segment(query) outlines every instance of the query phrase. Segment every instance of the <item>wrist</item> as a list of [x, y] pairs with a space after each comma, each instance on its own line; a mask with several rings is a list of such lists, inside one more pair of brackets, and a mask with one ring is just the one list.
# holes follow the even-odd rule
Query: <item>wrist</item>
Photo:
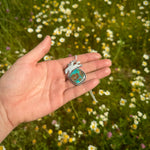
[[6, 112], [5, 109], [1, 103], [0, 101], [0, 144], [6, 137], [14, 128], [10, 122], [9, 120]]

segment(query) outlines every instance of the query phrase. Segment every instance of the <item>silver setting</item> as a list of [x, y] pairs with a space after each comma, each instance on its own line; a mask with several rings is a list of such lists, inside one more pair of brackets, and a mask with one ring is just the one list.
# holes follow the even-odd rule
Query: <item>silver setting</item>
[[[86, 74], [84, 72], [85, 75], [82, 81], [83, 82], [77, 83], [73, 82], [70, 77], [68, 74], [68, 78], [72, 83], [73, 84], [77, 86], [82, 84], [86, 79]], [[80, 68], [79, 70], [83, 72]]]
[[68, 65], [68, 66], [65, 70], [65, 74], [68, 74], [69, 75], [73, 70], [82, 66], [82, 63], [81, 65], [79, 60], [77, 63], [77, 55], [75, 55], [75, 60], [71, 61]]
[[[81, 61], [77, 61], [77, 55], [75, 55], [75, 59], [69, 63], [66, 69], [65, 68], [65, 73], [70, 81], [72, 82], [72, 84], [76, 85], [76, 86], [81, 84], [85, 81], [86, 77], [86, 74], [84, 73], [85, 72], [78, 68], [82, 66], [83, 65], [79, 62]], [[79, 71], [80, 70], [84, 75], [82, 81], [83, 82], [77, 83], [73, 82], [73, 81], [70, 76], [73, 70], [77, 69], [77, 67]]]

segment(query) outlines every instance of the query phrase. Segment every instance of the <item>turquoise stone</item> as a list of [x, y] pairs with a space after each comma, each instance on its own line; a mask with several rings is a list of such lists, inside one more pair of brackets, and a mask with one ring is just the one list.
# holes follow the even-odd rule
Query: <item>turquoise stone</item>
[[79, 84], [83, 83], [86, 78], [86, 75], [81, 69], [77, 68], [75, 69], [69, 74], [69, 78], [71, 82], [75, 85], [79, 85]]

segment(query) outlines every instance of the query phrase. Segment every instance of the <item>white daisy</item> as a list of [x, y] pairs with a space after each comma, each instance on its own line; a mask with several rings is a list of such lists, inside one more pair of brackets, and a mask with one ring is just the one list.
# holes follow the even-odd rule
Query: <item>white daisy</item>
[[37, 34], [37, 38], [42, 38], [43, 35], [41, 34]]
[[65, 42], [65, 39], [64, 38], [60, 38], [59, 40], [61, 43]]
[[143, 56], [144, 59], [148, 60], [149, 59], [149, 55], [145, 54]]
[[31, 28], [29, 28], [26, 30], [30, 33], [32, 33], [34, 30]]
[[38, 27], [35, 31], [38, 33], [41, 31], [40, 27], [39, 29]]
[[79, 33], [74, 33], [75, 38], [76, 37], [79, 37]]
[[120, 105], [124, 106], [126, 104], [127, 100], [122, 98], [121, 97], [120, 104]]
[[143, 5], [147, 6], [148, 4], [149, 6], [149, 2], [147, 1], [143, 1]]
[[55, 43], [55, 41], [51, 40], [51, 45], [52, 47]]
[[42, 19], [38, 18], [37, 17], [36, 22], [40, 23], [38, 22], [41, 22], [41, 20]]
[[78, 4], [74, 4], [73, 6], [72, 4], [72, 8], [76, 9], [78, 6]]
[[94, 147], [96, 146], [90, 145], [88, 146], [88, 150], [96, 150], [98, 148]]

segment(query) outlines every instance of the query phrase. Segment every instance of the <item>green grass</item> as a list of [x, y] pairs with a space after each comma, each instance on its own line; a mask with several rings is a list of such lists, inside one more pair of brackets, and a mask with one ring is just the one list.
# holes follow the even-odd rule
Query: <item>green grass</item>
[[[150, 92], [149, 83], [150, 85], [149, 73], [144, 72], [144, 68], [149, 68], [150, 61], [143, 58], [144, 53], [150, 56], [150, 34], [149, 36], [150, 24], [145, 27], [144, 23], [150, 20], [150, 4], [146, 6], [143, 5], [143, 0], [120, 0], [112, 1], [111, 5], [107, 4], [104, 0], [86, 0], [78, 1], [68, 0], [69, 4], [63, 4], [65, 9], [70, 8], [71, 14], [62, 13], [59, 8], [61, 1], [47, 0], [43, 1], [34, 0], [23, 2], [16, 0], [2, 0], [0, 4], [0, 76], [21, 56], [28, 52], [36, 45], [47, 35], [56, 36], [55, 43], [48, 54], [55, 59], [66, 57], [70, 54], [75, 55], [89, 52], [93, 49], [100, 53], [104, 58], [108, 58], [112, 60], [112, 72], [111, 76], [101, 80], [100, 84], [93, 90], [98, 101], [97, 105], [93, 105], [91, 96], [86, 94], [67, 104], [55, 112], [39, 120], [23, 124], [16, 128], [2, 143], [8, 150], [19, 149], [26, 150], [30, 149], [35, 150], [47, 150], [51, 149], [70, 150], [81, 150], [88, 149], [88, 145], [93, 145], [99, 150], [127, 150], [131, 149], [133, 150], [142, 149], [141, 144], [146, 145], [145, 149], [150, 149], [149, 139], [150, 139], [150, 112]], [[54, 33], [54, 29], [62, 27], [72, 30], [70, 37], [66, 37], [64, 30], [58, 35]], [[97, 121], [97, 127], [101, 133], [97, 133], [90, 128], [91, 123], [93, 120]], [[136, 85], [132, 85], [133, 81], [141, 82], [141, 79], [136, 79], [139, 75], [145, 79], [144, 86]], [[40, 32], [43, 38], [38, 38], [35, 30], [39, 24], [43, 26]], [[59, 139], [58, 130], [66, 132], [69, 138], [65, 138]], [[109, 91], [111, 95], [99, 94], [100, 89], [104, 91]], [[110, 57], [103, 56], [106, 51], [106, 46], [110, 49], [107, 53]], [[126, 99], [125, 105], [120, 105], [121, 98]], [[61, 37], [65, 38], [65, 42], [60, 44], [59, 40]], [[100, 118], [106, 111], [109, 115], [104, 118]], [[35, 32], [29, 33], [28, 28], [33, 28]], [[143, 61], [147, 61], [147, 66], [142, 66]], [[74, 33], [79, 33], [79, 37], [74, 37]], [[106, 109], [98, 109], [105, 104]], [[77, 8], [72, 7], [74, 3], [78, 4]], [[63, 21], [57, 22], [56, 20], [61, 17]], [[57, 11], [57, 14], [49, 14], [53, 11]], [[38, 18], [42, 19], [39, 23], [35, 20]], [[112, 132], [112, 136], [108, 137], [108, 132]], [[40, 12], [44, 13], [40, 17], [37, 16]], [[48, 132], [50, 128], [53, 132], [51, 135]], [[99, 121], [103, 122], [103, 126], [99, 125]], [[111, 127], [115, 125], [119, 126], [115, 129]], [[98, 37], [101, 39], [99, 42], [95, 39]], [[108, 29], [113, 32], [107, 34]], [[46, 25], [41, 22], [46, 20]], [[6, 50], [6, 47], [10, 47], [10, 50]], [[131, 108], [130, 103], [135, 105]], [[133, 69], [137, 69], [134, 74]], [[71, 141], [71, 137], [76, 140]], [[82, 30], [78, 31], [79, 26]], [[46, 13], [47, 17], [43, 17]], [[55, 122], [58, 127], [53, 124]], [[82, 131], [82, 135], [78, 134]], [[23, 49], [27, 50], [24, 53]], [[143, 114], [141, 116], [139, 112]], [[142, 6], [145, 8], [141, 9]], [[45, 124], [46, 128], [43, 127]], [[85, 21], [83, 22], [83, 17]]]

